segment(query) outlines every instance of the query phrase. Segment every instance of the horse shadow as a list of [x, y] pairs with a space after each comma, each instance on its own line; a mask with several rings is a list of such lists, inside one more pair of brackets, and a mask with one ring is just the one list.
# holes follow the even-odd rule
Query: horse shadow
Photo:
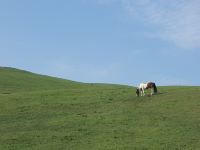
[[154, 95], [161, 95], [169, 93], [167, 92], [159, 92]]
[[147, 97], [152, 97], [153, 96], [166, 94], [169, 92], [158, 92], [158, 93], [151, 95], [152, 94], [148, 94], [144, 95]]

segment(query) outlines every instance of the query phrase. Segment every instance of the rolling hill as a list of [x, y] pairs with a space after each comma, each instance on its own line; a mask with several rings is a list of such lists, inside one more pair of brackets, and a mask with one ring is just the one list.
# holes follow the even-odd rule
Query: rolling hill
[[46, 76], [12, 68], [0, 67], [0, 149], [5, 150], [10, 149], [16, 150], [30, 149], [53, 150], [57, 149], [82, 150], [134, 150], [154, 150], [158, 149], [169, 150], [198, 150], [200, 146], [200, 87], [180, 87], [176, 86], [166, 87], [158, 87], [160, 94], [153, 96], [135, 97], [135, 91], [134, 87], [121, 85], [101, 84], [88, 84]]

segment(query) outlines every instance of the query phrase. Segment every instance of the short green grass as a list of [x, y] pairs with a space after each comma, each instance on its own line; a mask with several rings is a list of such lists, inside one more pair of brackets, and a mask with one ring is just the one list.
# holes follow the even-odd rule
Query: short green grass
[[158, 87], [159, 91], [159, 95], [140, 97], [136, 97], [134, 87], [118, 85], [100, 84], [84, 84], [67, 80], [38, 75], [28, 72], [10, 68], [0, 68], [0, 149], [5, 150], [41, 150], [62, 150], [135, 150], [196, 150], [200, 149], [200, 87]]

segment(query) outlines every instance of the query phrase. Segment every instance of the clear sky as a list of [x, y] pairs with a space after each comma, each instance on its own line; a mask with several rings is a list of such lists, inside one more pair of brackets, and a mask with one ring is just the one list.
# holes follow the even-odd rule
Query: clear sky
[[200, 85], [200, 4], [200, 0], [0, 0], [0, 66], [6, 66], [18, 68], [42, 74], [48, 75], [84, 82], [97, 82], [136, 85], [142, 82], [153, 81], [160, 85]]

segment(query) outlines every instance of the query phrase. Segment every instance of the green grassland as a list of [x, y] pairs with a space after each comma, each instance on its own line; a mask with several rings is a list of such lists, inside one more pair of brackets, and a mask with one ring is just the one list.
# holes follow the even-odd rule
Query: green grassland
[[89, 84], [34, 74], [29, 72], [10, 68], [1, 68], [0, 69], [0, 149], [3, 150], [60, 150], [64, 149], [69, 150], [200, 150], [200, 87], [180, 87], [176, 86], [168, 87], [158, 87], [159, 94], [153, 96], [135, 97], [135, 88], [129, 86], [105, 84]]

